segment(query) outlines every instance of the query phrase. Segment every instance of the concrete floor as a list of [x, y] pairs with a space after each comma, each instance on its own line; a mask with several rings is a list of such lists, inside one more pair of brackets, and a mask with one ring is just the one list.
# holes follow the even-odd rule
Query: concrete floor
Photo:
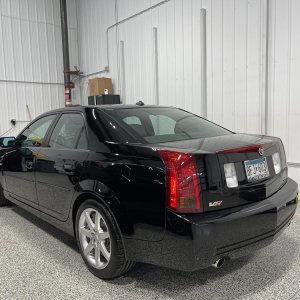
[[271, 299], [300, 299], [300, 211], [298, 211], [291, 226], [269, 247], [258, 252], [255, 255], [230, 262], [221, 269], [208, 269], [192, 273], [179, 272], [148, 265], [139, 264], [128, 275], [113, 281], [105, 282], [98, 279], [88, 272], [77, 250], [76, 245], [73, 239], [18, 207], [0, 208], [0, 299], [147, 299]]

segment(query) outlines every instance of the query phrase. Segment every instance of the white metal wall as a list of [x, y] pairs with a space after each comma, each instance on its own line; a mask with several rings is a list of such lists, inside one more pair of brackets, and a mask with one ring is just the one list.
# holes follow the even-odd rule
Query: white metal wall
[[[266, 29], [265, 18], [266, 1], [254, 0], [213, 0], [173, 0], [134, 18], [109, 31], [109, 50], [110, 74], [104, 74], [113, 77], [115, 93], [121, 93], [122, 99], [128, 103], [134, 103], [141, 99], [147, 103], [156, 103], [156, 80], [154, 38], [154, 28], [157, 28], [158, 76], [159, 103], [178, 106], [201, 114], [201, 70], [200, 9], [205, 8], [207, 12], [207, 46], [208, 118], [233, 130], [244, 132], [263, 132], [264, 110], [264, 95], [263, 84], [264, 80], [265, 38]], [[86, 73], [92, 73], [104, 69], [107, 64], [106, 51], [106, 28], [116, 22], [124, 19], [159, 2], [149, 0], [139, 1], [135, 0], [109, 1], [88, 1], [78, 0], [79, 12], [79, 35], [80, 67]], [[98, 12], [108, 11], [105, 24], [99, 24]], [[87, 80], [83, 80], [83, 101], [86, 101], [88, 91]], [[120, 43], [124, 44], [124, 65], [122, 59], [123, 55]]]
[[[300, 77], [300, 0], [270, 0], [269, 21], [267, 21], [267, 0], [171, 0], [108, 31], [110, 73], [101, 72], [85, 78], [81, 80], [82, 103], [86, 103], [88, 92], [88, 79], [97, 76], [109, 76], [113, 78], [115, 93], [120, 93], [124, 102], [134, 103], [141, 99], [147, 103], [156, 103], [156, 78], [154, 28], [157, 28], [158, 78], [159, 104], [173, 105], [201, 114], [201, 35], [200, 8], [207, 9], [207, 112], [208, 118], [226, 127], [238, 132], [259, 133], [278, 136], [283, 139], [287, 152], [288, 162], [300, 163], [298, 131], [298, 123], [300, 119], [300, 86], [298, 82]], [[79, 60], [81, 70], [87, 74], [103, 70], [107, 66], [106, 49], [106, 28], [113, 24], [160, 2], [151, 0], [77, 0], [79, 32]], [[300, 179], [300, 172], [296, 169], [291, 169], [291, 173]]]
[[[296, 0], [278, 0], [276, 1], [270, 1], [270, 23], [271, 25], [269, 67], [269, 76], [268, 89], [270, 104], [268, 113], [269, 117], [268, 132], [272, 135], [281, 136], [288, 154], [288, 161], [300, 164], [300, 153], [298, 150], [300, 145], [299, 138], [300, 106], [300, 87], [299, 83], [300, 75], [300, 17], [300, 1]], [[290, 174], [300, 180], [300, 168], [290, 168]]]
[[[0, 0], [0, 103], [1, 107], [0, 112], [0, 135], [11, 127], [10, 120], [15, 119], [19, 121], [14, 129], [11, 130], [10, 135], [16, 135], [27, 123], [29, 116], [26, 107], [28, 105], [32, 118], [48, 110], [64, 106], [63, 69], [61, 28], [60, 17], [60, 5], [59, 0]], [[71, 66], [78, 64], [77, 26], [76, 9], [75, 0], [68, 0], [68, 8], [70, 12], [69, 23], [70, 54]]]
[[[289, 162], [300, 164], [298, 129], [300, 117], [300, 86], [298, 82], [300, 77], [300, 0], [270, 0], [269, 21], [267, 25], [267, 0], [171, 0], [109, 30], [109, 73], [103, 72], [108, 63], [106, 29], [113, 24], [161, 2], [161, 0], [68, 0], [69, 43], [71, 66], [78, 66], [85, 74], [96, 73], [81, 80], [73, 92], [74, 102], [86, 104], [88, 92], [88, 79], [97, 76], [109, 76], [113, 78], [115, 92], [120, 93], [124, 102], [133, 103], [141, 99], [147, 103], [156, 103], [158, 94], [159, 104], [174, 105], [201, 114], [201, 91], [202, 87], [201, 64], [201, 35], [200, 8], [207, 9], [207, 117], [235, 131], [243, 132], [264, 133], [281, 137], [285, 145]], [[42, 112], [64, 105], [63, 94], [63, 71], [59, 0], [0, 0], [0, 134], [10, 128], [10, 118], [26, 122], [29, 118], [26, 108], [27, 104], [33, 118]], [[20, 122], [9, 134], [16, 135], [27, 123]], [[300, 179], [300, 168], [291, 168], [290, 173]], [[157, 44], [154, 40], [157, 32]], [[266, 50], [267, 38], [269, 46]]]

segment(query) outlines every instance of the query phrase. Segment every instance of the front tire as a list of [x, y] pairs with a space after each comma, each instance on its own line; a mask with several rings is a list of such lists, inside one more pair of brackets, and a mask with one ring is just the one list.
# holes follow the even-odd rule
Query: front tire
[[105, 207], [96, 201], [91, 199], [84, 202], [79, 208], [77, 213], [75, 226], [77, 243], [82, 257], [91, 273], [102, 279], [112, 279], [120, 276], [129, 271], [133, 267], [135, 263], [126, 260], [124, 248], [119, 230], [114, 219]]
[[7, 206], [11, 203], [5, 198], [2, 186], [0, 184], [0, 207]]

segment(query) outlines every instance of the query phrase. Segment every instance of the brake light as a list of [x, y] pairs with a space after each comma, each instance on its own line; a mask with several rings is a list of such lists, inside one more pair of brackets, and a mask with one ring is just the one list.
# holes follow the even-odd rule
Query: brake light
[[194, 213], [203, 212], [201, 187], [198, 174], [197, 173], [197, 167], [195, 158], [193, 154], [167, 150], [160, 150], [160, 153], [166, 167], [167, 175], [166, 181], [167, 187], [167, 207], [177, 212], [186, 213]]
[[221, 154], [236, 153], [245, 153], [254, 152], [258, 152], [261, 147], [264, 151], [265, 150], [273, 146], [274, 144], [274, 142], [269, 142], [271, 143], [260, 144], [250, 145], [242, 147], [225, 149], [220, 150], [216, 151], [217, 154]]

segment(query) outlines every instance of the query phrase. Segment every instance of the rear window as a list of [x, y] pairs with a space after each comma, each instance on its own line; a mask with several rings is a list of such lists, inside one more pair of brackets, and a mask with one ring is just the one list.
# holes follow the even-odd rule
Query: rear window
[[215, 124], [188, 112], [175, 108], [151, 107], [147, 107], [143, 108], [108, 109], [104, 111], [119, 123], [133, 135], [134, 135], [140, 140], [153, 144], [166, 142], [186, 140], [191, 139], [211, 137], [231, 134], [231, 132]]

